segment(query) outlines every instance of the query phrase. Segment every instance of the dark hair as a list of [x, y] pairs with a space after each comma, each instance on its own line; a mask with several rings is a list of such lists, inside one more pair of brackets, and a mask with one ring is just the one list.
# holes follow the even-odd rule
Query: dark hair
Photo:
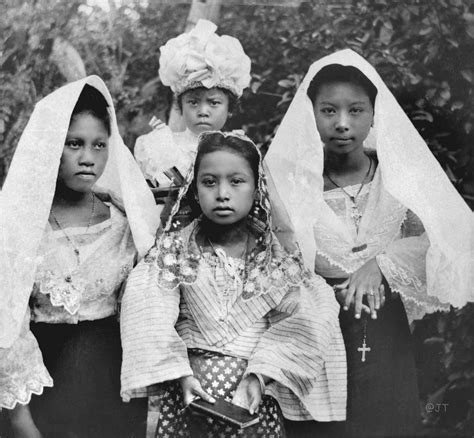
[[255, 186], [258, 186], [260, 155], [255, 145], [248, 140], [231, 135], [227, 136], [220, 132], [210, 132], [201, 134], [198, 146], [194, 169], [194, 184], [195, 184], [201, 161], [204, 155], [217, 151], [225, 150], [240, 156], [244, 158], [249, 164], [254, 176]]
[[353, 66], [345, 66], [338, 64], [331, 64], [324, 67], [315, 75], [310, 84], [307, 91], [308, 96], [314, 105], [316, 99], [321, 87], [326, 84], [343, 83], [349, 83], [361, 87], [367, 94], [371, 103], [373, 108], [375, 108], [375, 101], [377, 94], [377, 89], [375, 86], [360, 70]]
[[[224, 93], [228, 98], [228, 112], [233, 113], [237, 106], [238, 99], [236, 95], [229, 90], [225, 88], [221, 87], [215, 87]], [[186, 90], [177, 96], [177, 101], [180, 111], [182, 111], [182, 100], [185, 94], [196, 91], [200, 92], [210, 90], [203, 86], [193, 88]]]
[[83, 89], [72, 112], [70, 124], [76, 116], [80, 114], [88, 114], [102, 121], [109, 135], [111, 134], [111, 128], [110, 115], [108, 110], [109, 106], [105, 98], [99, 90], [89, 84], [85, 84]]

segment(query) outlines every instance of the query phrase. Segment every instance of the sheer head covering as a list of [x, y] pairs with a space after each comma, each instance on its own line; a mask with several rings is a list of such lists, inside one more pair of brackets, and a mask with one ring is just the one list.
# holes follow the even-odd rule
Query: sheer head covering
[[244, 52], [240, 43], [236, 38], [226, 35], [219, 36], [215, 34], [217, 27], [214, 23], [201, 19], [191, 31], [170, 39], [161, 49], [159, 75], [163, 84], [170, 87], [174, 93], [178, 95], [189, 89], [200, 87], [210, 88], [217, 87], [227, 89], [239, 98], [242, 94], [243, 89], [249, 85], [251, 60]]
[[[308, 273], [304, 268], [300, 256], [297, 252], [289, 254], [283, 251], [271, 232], [271, 221], [270, 206], [266, 181], [262, 167], [260, 154], [256, 146], [248, 137], [237, 131], [229, 133], [223, 133], [219, 131], [208, 131], [201, 134], [199, 138], [199, 143], [208, 136], [221, 136], [225, 138], [231, 136], [242, 140], [245, 147], [254, 148], [259, 157], [258, 176], [256, 183], [257, 194], [252, 208], [248, 216], [248, 225], [257, 243], [248, 256], [243, 287], [242, 297], [245, 301], [276, 290], [283, 295], [288, 287], [298, 285], [308, 277]], [[194, 167], [194, 162], [187, 174], [185, 183], [181, 188], [163, 232], [156, 244], [149, 252], [145, 258], [146, 262], [155, 264], [157, 268], [157, 281], [160, 287], [166, 289], [173, 289], [182, 284], [192, 284], [196, 281], [200, 256], [200, 250], [195, 241], [195, 236], [201, 225], [202, 215], [198, 205], [195, 210], [196, 220], [188, 227], [190, 239], [182, 237], [188, 233], [175, 233], [182, 227], [178, 216], [181, 202], [191, 189], [193, 191]], [[201, 147], [199, 144], [197, 156], [199, 156]], [[224, 146], [222, 150], [230, 150]]]
[[95, 191], [108, 193], [123, 204], [138, 253], [143, 256], [153, 243], [155, 232], [159, 222], [152, 194], [130, 152], [123, 142], [118, 129], [112, 98], [104, 82], [98, 76], [90, 76], [60, 88], [38, 102], [20, 139], [2, 190], [0, 205], [0, 347], [7, 347], [11, 345], [19, 333], [33, 285], [37, 262], [37, 252], [47, 224], [55, 191], [58, 171], [72, 112], [85, 84], [89, 84], [99, 90], [105, 98], [109, 106], [111, 133], [109, 140], [109, 156], [104, 172], [94, 187]]
[[374, 125], [364, 144], [367, 148], [376, 149], [383, 186], [387, 192], [406, 208], [411, 210], [421, 219], [430, 241], [426, 259], [427, 291], [430, 296], [438, 298], [441, 302], [459, 306], [473, 300], [473, 214], [452, 185], [430, 150], [377, 72], [366, 60], [353, 51], [347, 49], [322, 58], [311, 65], [290, 106], [278, 130], [265, 158], [267, 175], [272, 183], [270, 195], [272, 200], [276, 199], [281, 208], [284, 204], [285, 210], [279, 216], [283, 218], [279, 224], [281, 228], [294, 231], [307, 267], [314, 270], [316, 253], [332, 261], [331, 251], [318, 248], [314, 238], [313, 226], [317, 221], [327, 233], [337, 233], [338, 224], [323, 198], [324, 181], [323, 177], [324, 155], [323, 146], [317, 128], [311, 100], [307, 95], [308, 88], [315, 75], [325, 66], [332, 64], [350, 65], [356, 67], [374, 84], [378, 91], [375, 104]]

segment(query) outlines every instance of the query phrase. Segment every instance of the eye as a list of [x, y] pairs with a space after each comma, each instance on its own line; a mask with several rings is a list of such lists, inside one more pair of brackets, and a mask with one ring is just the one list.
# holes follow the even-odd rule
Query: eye
[[359, 114], [363, 112], [364, 110], [364, 109], [359, 107], [355, 107], [350, 110], [351, 113], [355, 114]]
[[210, 101], [211, 106], [217, 106], [221, 104], [221, 101], [217, 100], [211, 100], [211, 103]]
[[335, 113], [335, 109], [331, 107], [323, 107], [319, 110], [324, 114], [333, 114]]
[[211, 178], [205, 178], [201, 181], [201, 185], [202, 184], [207, 187], [211, 187], [214, 186], [216, 182], [215, 179]]
[[245, 181], [245, 180], [241, 178], [233, 178], [231, 181], [232, 184], [235, 185], [239, 185], [246, 182]]
[[66, 146], [72, 149], [77, 149], [81, 147], [82, 143], [80, 140], [74, 139], [67, 139], [65, 143]]
[[105, 142], [97, 142], [94, 146], [95, 149], [105, 149], [107, 147], [107, 143]]
[[197, 100], [193, 99], [188, 99], [186, 103], [191, 106], [196, 106], [197, 104]]

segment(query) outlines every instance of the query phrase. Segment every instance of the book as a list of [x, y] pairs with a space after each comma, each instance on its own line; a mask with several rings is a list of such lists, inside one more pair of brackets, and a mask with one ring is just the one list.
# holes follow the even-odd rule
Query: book
[[216, 402], [212, 404], [200, 398], [193, 401], [188, 406], [193, 410], [200, 413], [239, 427], [240, 428], [245, 428], [253, 425], [259, 423], [259, 418], [258, 414], [251, 415], [247, 409], [241, 407], [228, 402], [221, 398], [216, 398]]

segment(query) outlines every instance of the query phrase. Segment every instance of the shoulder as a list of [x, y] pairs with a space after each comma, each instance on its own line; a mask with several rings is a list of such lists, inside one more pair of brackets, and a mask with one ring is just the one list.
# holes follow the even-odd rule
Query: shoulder
[[139, 136], [136, 141], [135, 146], [135, 150], [138, 150], [149, 147], [160, 147], [167, 144], [174, 142], [174, 135], [170, 128], [166, 125], [163, 125], [158, 128], [154, 129], [150, 132], [146, 134]]

